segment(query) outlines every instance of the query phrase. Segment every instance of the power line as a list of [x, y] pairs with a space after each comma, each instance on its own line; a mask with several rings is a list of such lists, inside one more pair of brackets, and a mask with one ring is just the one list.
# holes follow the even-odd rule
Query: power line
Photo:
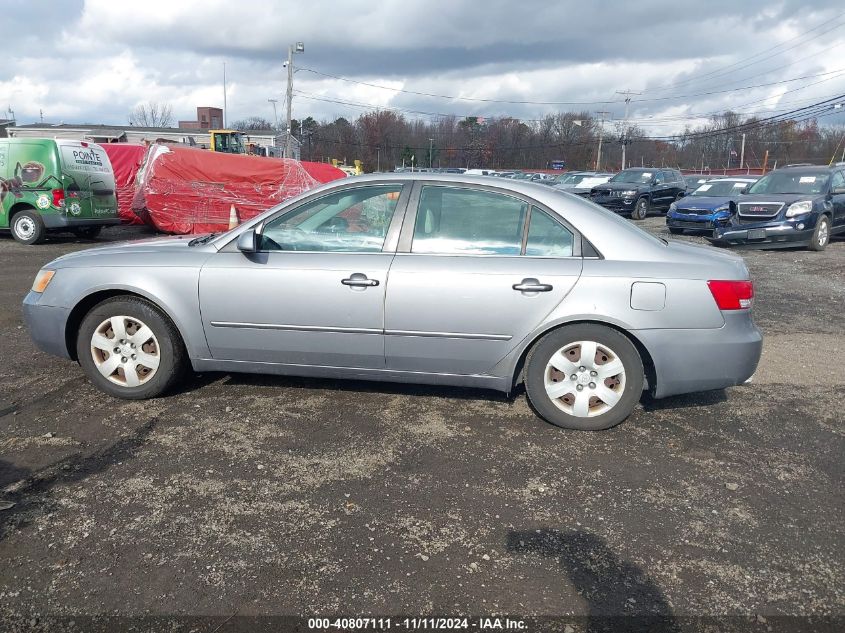
[[[542, 101], [489, 99], [436, 94], [389, 87], [351, 79], [301, 67], [300, 69], [319, 75], [350, 83], [412, 95], [452, 100], [485, 103], [496, 103], [512, 105], [603, 105], [621, 103], [620, 100], [576, 101]], [[845, 69], [841, 68], [832, 71], [802, 76], [771, 82], [733, 88], [682, 95], [677, 95], [630, 100], [632, 102], [639, 103], [671, 100], [713, 95], [784, 84], [805, 79], [819, 77], [841, 72]]]
[[[711, 79], [726, 73], [722, 72], [732, 68], [734, 69], [729, 72], [734, 72], [739, 69], [747, 67], [771, 58], [793, 49], [805, 43], [800, 43], [759, 60], [743, 65], [747, 61], [776, 49], [795, 40], [800, 39], [813, 32], [819, 29], [830, 25], [830, 22], [825, 22], [796, 36], [753, 55], [718, 69], [706, 73], [702, 75], [670, 84], [644, 89], [647, 92], [678, 87], [707, 78]], [[821, 33], [815, 35], [813, 39], [845, 24], [845, 22], [834, 25]], [[834, 17], [833, 22], [845, 16], [845, 11]]]

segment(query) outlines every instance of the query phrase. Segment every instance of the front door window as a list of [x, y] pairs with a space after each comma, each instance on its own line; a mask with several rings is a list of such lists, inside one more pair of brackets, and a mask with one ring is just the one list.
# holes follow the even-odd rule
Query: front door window
[[260, 238], [260, 251], [358, 252], [378, 252], [382, 250], [388, 229], [396, 208], [402, 184], [368, 186], [340, 191], [309, 202], [268, 222], [263, 228]]

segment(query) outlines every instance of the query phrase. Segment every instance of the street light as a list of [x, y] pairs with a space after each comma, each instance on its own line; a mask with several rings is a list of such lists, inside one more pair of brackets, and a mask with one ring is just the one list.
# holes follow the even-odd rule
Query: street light
[[296, 42], [295, 44], [289, 45], [286, 65], [288, 73], [287, 86], [287, 132], [284, 156], [286, 158], [291, 158], [292, 152], [292, 107], [293, 85], [293, 57], [294, 53], [304, 53], [304, 42]]

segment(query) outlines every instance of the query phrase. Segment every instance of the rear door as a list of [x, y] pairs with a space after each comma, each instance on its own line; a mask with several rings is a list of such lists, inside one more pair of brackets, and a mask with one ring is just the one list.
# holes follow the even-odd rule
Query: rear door
[[385, 349], [387, 369], [468, 375], [486, 373], [536, 327], [541, 320], [565, 298], [581, 274], [580, 239], [573, 230], [531, 200], [491, 187], [455, 185], [435, 182], [417, 182], [401, 233], [399, 249], [390, 270], [385, 309]]
[[105, 152], [98, 144], [74, 141], [57, 141], [59, 153], [63, 185], [65, 190], [65, 209], [70, 219], [108, 219], [117, 217], [117, 203], [114, 173], [109, 159]]

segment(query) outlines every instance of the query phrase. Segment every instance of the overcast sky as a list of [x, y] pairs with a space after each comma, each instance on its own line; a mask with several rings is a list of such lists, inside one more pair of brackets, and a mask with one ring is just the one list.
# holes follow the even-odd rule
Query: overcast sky
[[[553, 111], [611, 111], [611, 118], [622, 118], [625, 105], [616, 91], [628, 89], [643, 93], [632, 97], [630, 117], [650, 133], [667, 133], [712, 112], [733, 108], [745, 113], [776, 114], [845, 93], [845, 4], [840, 0], [725, 0], [660, 2], [653, 0], [576, 1], [416, 0], [361, 2], [233, 0], [1, 0], [3, 33], [0, 61], [0, 119], [11, 106], [19, 123], [44, 122], [127, 124], [128, 114], [136, 104], [150, 100], [172, 104], [176, 119], [194, 119], [196, 105], [223, 106], [222, 73], [225, 60], [228, 80], [228, 123], [252, 115], [273, 119], [272, 98], [278, 99], [278, 115], [282, 119], [286, 73], [282, 66], [289, 43], [304, 41], [306, 53], [295, 56], [295, 87], [294, 118], [354, 118], [370, 105], [444, 114], [538, 118]], [[405, 91], [464, 98], [431, 97], [329, 78], [320, 73]], [[845, 122], [843, 114], [822, 121]]]

